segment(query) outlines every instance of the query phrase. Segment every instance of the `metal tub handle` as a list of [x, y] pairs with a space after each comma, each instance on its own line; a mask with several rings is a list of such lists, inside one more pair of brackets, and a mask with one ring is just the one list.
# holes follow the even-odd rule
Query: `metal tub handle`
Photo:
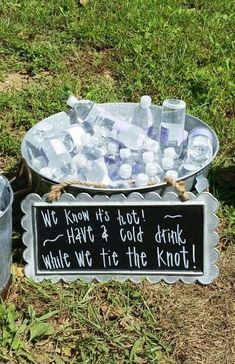
[[[32, 187], [32, 174], [29, 166], [24, 158], [21, 158], [18, 170], [16, 176], [11, 179], [10, 181], [14, 194], [15, 197], [22, 196], [23, 196], [30, 192], [30, 191]], [[14, 185], [18, 186], [17, 185], [17, 182], [24, 178], [25, 176], [26, 180], [26, 186], [23, 188], [17, 190], [14, 189]]]

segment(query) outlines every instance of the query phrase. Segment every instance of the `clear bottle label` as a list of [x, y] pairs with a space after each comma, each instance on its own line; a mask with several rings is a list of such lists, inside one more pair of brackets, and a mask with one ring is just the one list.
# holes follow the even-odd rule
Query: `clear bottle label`
[[160, 138], [160, 143], [164, 145], [167, 145], [169, 137], [169, 129], [162, 126], [161, 125]]
[[160, 140], [161, 144], [166, 145], [170, 143], [172, 145], [178, 146], [182, 143], [183, 139], [184, 128], [179, 124], [170, 124], [168, 123], [164, 125], [164, 123], [162, 123], [161, 127], [160, 136]]
[[152, 136], [153, 132], [153, 126], [150, 126], [147, 130], [147, 136], [150, 137]]
[[57, 155], [66, 154], [67, 154], [67, 150], [65, 146], [64, 145], [61, 140], [57, 139], [51, 139], [50, 142], [51, 145]]

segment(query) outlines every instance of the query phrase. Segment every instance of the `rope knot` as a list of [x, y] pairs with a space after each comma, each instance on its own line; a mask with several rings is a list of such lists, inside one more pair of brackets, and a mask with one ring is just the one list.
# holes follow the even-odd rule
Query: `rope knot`
[[189, 196], [186, 190], [184, 181], [177, 181], [175, 180], [171, 177], [165, 177], [164, 179], [165, 181], [168, 185], [173, 187], [179, 194], [179, 196], [182, 201], [186, 201], [189, 200]]

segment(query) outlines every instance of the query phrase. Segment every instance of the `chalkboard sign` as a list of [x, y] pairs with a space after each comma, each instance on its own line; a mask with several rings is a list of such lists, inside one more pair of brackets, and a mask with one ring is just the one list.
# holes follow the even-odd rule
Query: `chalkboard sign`
[[96, 196], [92, 197], [86, 193], [79, 194], [76, 198], [69, 194], [63, 194], [59, 201], [51, 203], [46, 201], [46, 195], [42, 198], [35, 194], [28, 195], [22, 204], [22, 209], [25, 215], [22, 221], [22, 225], [26, 231], [23, 236], [23, 240], [27, 247], [24, 253], [24, 257], [27, 263], [26, 270], [27, 276], [37, 281], [44, 279], [71, 281], [78, 278], [88, 280], [95, 278], [99, 280], [114, 278], [123, 280], [128, 278], [138, 282], [144, 277], [153, 282], [163, 279], [170, 283], [180, 279], [188, 283], [197, 280], [205, 284], [209, 283], [218, 274], [218, 270], [214, 263], [218, 255], [214, 247], [218, 239], [214, 230], [217, 225], [218, 221], [214, 213], [217, 207], [217, 201], [208, 193], [204, 193], [197, 197], [190, 193], [190, 200], [186, 202], [181, 202], [175, 193], [168, 193], [162, 198], [154, 191], [143, 196], [139, 193], [132, 193], [127, 197], [123, 195], [103, 196]]

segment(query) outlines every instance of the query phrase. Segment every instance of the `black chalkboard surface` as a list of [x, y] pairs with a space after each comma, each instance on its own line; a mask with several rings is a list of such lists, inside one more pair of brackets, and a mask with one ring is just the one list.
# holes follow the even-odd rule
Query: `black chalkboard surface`
[[105, 205], [82, 206], [78, 204], [46, 206], [35, 205], [34, 214], [36, 223], [37, 249], [36, 257], [38, 264], [38, 271], [46, 272], [64, 271], [62, 273], [80, 271], [144, 271], [161, 271], [170, 273], [177, 271], [187, 273], [203, 273], [203, 204], [192, 205], [156, 206], [146, 204], [140, 205]]
[[[30, 248], [30, 257], [25, 252], [26, 260], [30, 266], [29, 270], [34, 276], [46, 278], [52, 276], [57, 276], [66, 280], [66, 276], [75, 277], [91, 276], [99, 279], [99, 275], [113, 277], [122, 275], [126, 277], [139, 276], [187, 276], [198, 277], [203, 276], [208, 268], [208, 260], [206, 256], [205, 239], [208, 234], [206, 205], [204, 201], [196, 200], [185, 203], [178, 201], [156, 201], [144, 200], [96, 201], [91, 198], [88, 202], [72, 200], [49, 203], [33, 194], [34, 198], [31, 202], [30, 214], [25, 216], [32, 221], [23, 222], [23, 226], [33, 224], [23, 240]], [[33, 245], [27, 241], [30, 233], [33, 241]]]

